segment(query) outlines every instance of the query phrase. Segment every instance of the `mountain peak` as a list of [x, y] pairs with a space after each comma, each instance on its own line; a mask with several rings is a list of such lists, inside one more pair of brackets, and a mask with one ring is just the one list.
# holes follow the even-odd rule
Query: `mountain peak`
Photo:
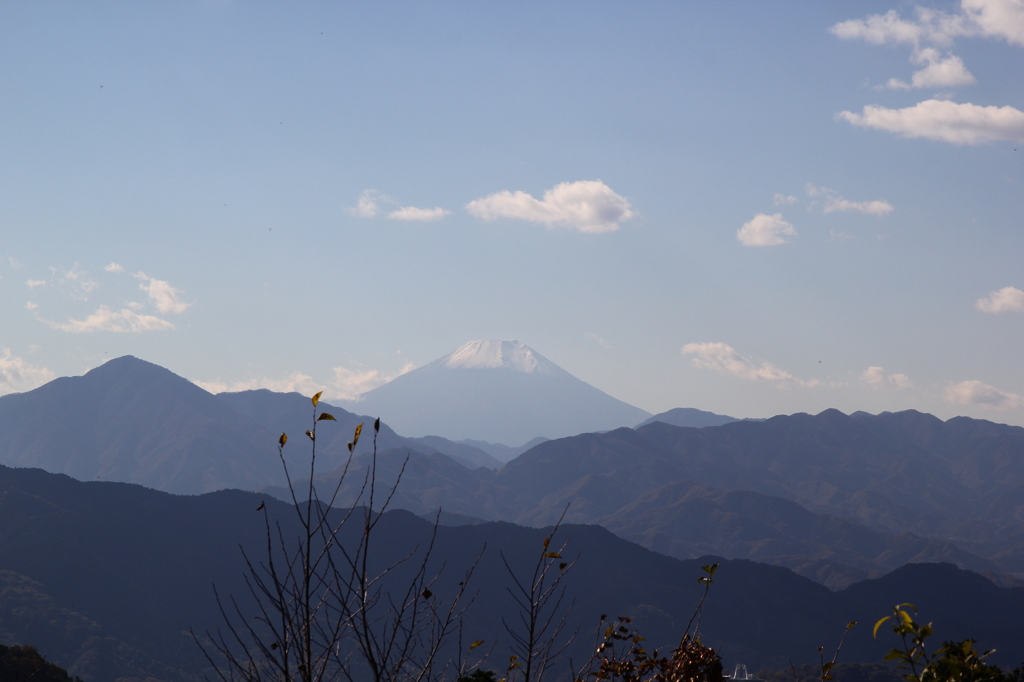
[[516, 340], [509, 341], [495, 340], [474, 340], [465, 344], [453, 352], [429, 364], [435, 367], [449, 369], [507, 369], [528, 374], [553, 373], [565, 373], [562, 369], [524, 344]]

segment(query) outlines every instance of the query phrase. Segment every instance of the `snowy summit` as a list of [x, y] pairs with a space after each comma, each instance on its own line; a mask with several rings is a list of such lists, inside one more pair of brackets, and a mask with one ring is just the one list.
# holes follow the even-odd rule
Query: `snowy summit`
[[528, 374], [554, 373], [561, 374], [566, 372], [524, 344], [516, 340], [509, 341], [495, 340], [474, 340], [463, 345], [453, 352], [430, 363], [427, 367], [453, 369], [488, 369], [505, 368]]

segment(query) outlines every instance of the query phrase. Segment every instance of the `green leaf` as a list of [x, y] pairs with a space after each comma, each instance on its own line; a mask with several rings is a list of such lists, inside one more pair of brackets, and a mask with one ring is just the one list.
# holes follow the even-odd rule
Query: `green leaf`
[[545, 553], [544, 558], [557, 558], [555, 559], [562, 558], [560, 554], [556, 552], [549, 552]]
[[887, 661], [897, 660], [905, 660], [906, 658], [905, 654], [897, 650], [892, 650], [882, 658]]
[[316, 407], [322, 394], [322, 391], [320, 391], [315, 394], [311, 399], [313, 406]]
[[317, 421], [325, 420], [336, 421], [335, 417], [329, 413], [323, 412], [318, 416]]
[[891, 616], [887, 616], [877, 621], [873, 629], [873, 637], [877, 639], [877, 633], [880, 626], [891, 619]]
[[484, 644], [485, 640], [479, 640], [475, 641], [470, 645], [469, 650], [472, 650], [483, 644]]
[[279, 439], [279, 445], [282, 447], [287, 443], [288, 437], [286, 433], [282, 433]]

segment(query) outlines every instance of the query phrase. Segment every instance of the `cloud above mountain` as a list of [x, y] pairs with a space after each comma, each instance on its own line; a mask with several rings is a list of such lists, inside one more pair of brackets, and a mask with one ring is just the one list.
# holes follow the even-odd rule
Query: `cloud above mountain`
[[904, 389], [913, 387], [913, 383], [906, 374], [898, 373], [887, 373], [881, 366], [870, 366], [860, 376], [861, 381], [877, 389], [891, 390], [892, 389]]
[[619, 229], [620, 223], [630, 220], [635, 216], [629, 201], [615, 192], [600, 180], [587, 181], [563, 182], [546, 191], [540, 200], [522, 191], [502, 191], [470, 202], [465, 209], [473, 216], [486, 220], [502, 218], [523, 220], [543, 224], [550, 229], [557, 227], [573, 229], [583, 233], [608, 233]]
[[83, 319], [70, 319], [66, 322], [58, 322], [47, 319], [37, 314], [36, 319], [54, 329], [70, 333], [91, 333], [98, 332], [135, 333], [172, 330], [176, 327], [171, 323], [156, 316], [137, 313], [129, 309], [114, 310], [106, 306], [101, 305], [98, 309]]
[[975, 405], [995, 410], [1002, 411], [1024, 409], [1024, 397], [1014, 393], [1006, 392], [977, 380], [970, 380], [952, 384], [946, 387], [944, 394], [947, 401], [953, 404], [964, 405]]
[[788, 372], [767, 361], [758, 363], [739, 354], [733, 347], [721, 342], [707, 342], [705, 343], [691, 343], [682, 347], [681, 352], [685, 355], [692, 356], [691, 363], [695, 367], [713, 370], [720, 373], [734, 376], [745, 380], [774, 382], [780, 386], [814, 387], [821, 384], [817, 380], [805, 381], [796, 378]]
[[13, 355], [9, 348], [1, 348], [0, 353], [0, 395], [16, 392], [21, 392], [33, 389], [56, 378], [55, 373], [44, 367], [36, 366], [21, 358]]

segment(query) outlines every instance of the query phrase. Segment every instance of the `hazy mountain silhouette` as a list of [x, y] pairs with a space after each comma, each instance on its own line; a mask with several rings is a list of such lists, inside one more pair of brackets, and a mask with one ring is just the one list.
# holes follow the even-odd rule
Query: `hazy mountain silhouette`
[[[274, 393], [266, 390], [214, 395], [165, 369], [129, 355], [109, 361], [80, 377], [59, 378], [30, 392], [0, 396], [0, 463], [15, 466], [32, 466], [84, 480], [109, 480], [137, 483], [164, 491], [193, 494], [226, 488], [256, 489], [284, 483], [276, 445], [281, 432], [300, 437], [312, 424], [312, 406], [307, 395]], [[379, 436], [383, 448], [402, 447], [427, 453], [444, 451], [468, 467], [497, 467], [502, 464], [477, 447], [435, 438], [418, 441], [401, 437], [384, 424]], [[357, 423], [371, 424], [374, 418], [356, 415], [336, 406], [327, 406], [339, 421], [323, 431], [317, 472], [330, 471], [348, 454], [347, 445]], [[306, 472], [304, 452], [293, 460], [299, 439], [284, 451], [296, 474]], [[373, 442], [362, 441], [357, 452], [369, 452]]]
[[79, 377], [59, 378], [30, 392], [0, 396], [0, 463], [16, 466], [33, 466], [85, 480], [99, 479], [135, 482], [165, 491], [194, 493], [226, 487], [254, 488], [282, 478], [274, 446], [276, 438], [261, 426], [225, 406], [211, 394], [167, 370], [128, 355], [108, 362]]
[[643, 426], [657, 421], [675, 426], [700, 428], [710, 426], [719, 426], [739, 420], [735, 418], [693, 408], [675, 408], [664, 412], [654, 415], [638, 425]]
[[612, 397], [575, 377], [518, 341], [480, 341], [468, 342], [455, 351], [364, 394], [360, 403], [352, 404], [350, 408], [388, 416], [389, 422], [400, 432], [411, 435], [439, 435], [455, 440], [472, 439], [516, 446], [537, 437], [551, 438], [634, 425], [650, 416], [647, 412]]
[[[239, 544], [258, 555], [264, 543], [262, 517], [255, 509], [262, 502], [289, 538], [295, 517], [287, 505], [255, 493], [224, 491], [198, 496], [175, 496], [134, 485], [79, 481], [37, 470], [0, 467], [0, 570], [6, 583], [20, 588], [0, 591], [0, 631], [11, 645], [45, 640], [44, 656], [91, 681], [130, 677], [189, 681], [202, 673], [205, 665], [187, 634], [189, 626], [201, 632], [220, 624], [210, 585], [246, 600]], [[747, 561], [723, 561], [701, 622], [705, 641], [720, 649], [728, 665], [741, 661], [754, 668], [817, 661], [817, 646], [838, 636], [847, 621], [873, 622], [901, 601], [913, 601], [936, 627], [936, 640], [976, 637], [980, 648], [998, 648], [993, 662], [1013, 666], [1024, 657], [1024, 588], [999, 588], [980, 576], [943, 564], [908, 565], [889, 575], [833, 592], [788, 570]], [[586, 655], [599, 613], [631, 615], [653, 646], [675, 641], [699, 598], [699, 565], [712, 559], [681, 561], [646, 550], [597, 526], [566, 525], [556, 537], [570, 540], [566, 553], [579, 558], [569, 577], [569, 599], [575, 599], [569, 629], [581, 628], [573, 655]], [[520, 572], [542, 551], [547, 531], [499, 522], [439, 528], [434, 542], [436, 566], [445, 565], [444, 578], [435, 585], [440, 597], [450, 593], [486, 543], [487, 548], [472, 580], [478, 598], [467, 614], [467, 637], [505, 641], [501, 618], [515, 612], [504, 587], [508, 582], [501, 554]], [[388, 512], [377, 536], [380, 567], [429, 542], [431, 525], [406, 511]], [[883, 637], [874, 641], [866, 624], [853, 631], [844, 648], [843, 661], [877, 661], [894, 644]], [[343, 543], [356, 540], [351, 528], [342, 535]], [[494, 651], [496, 661], [508, 656], [502, 646]]]

